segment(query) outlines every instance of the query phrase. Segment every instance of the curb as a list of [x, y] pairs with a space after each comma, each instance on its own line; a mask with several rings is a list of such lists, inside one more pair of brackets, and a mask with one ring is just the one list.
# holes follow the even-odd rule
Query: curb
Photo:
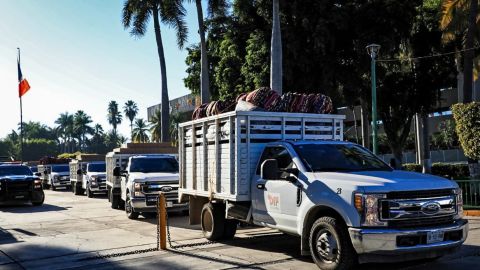
[[464, 210], [464, 215], [467, 216], [471, 216], [480, 217], [480, 210]]

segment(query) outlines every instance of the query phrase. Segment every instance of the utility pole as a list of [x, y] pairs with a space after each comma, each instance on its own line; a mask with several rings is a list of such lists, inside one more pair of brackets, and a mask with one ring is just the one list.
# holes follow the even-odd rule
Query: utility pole
[[371, 58], [371, 76], [372, 98], [372, 142], [373, 152], [376, 156], [378, 153], [377, 129], [377, 110], [376, 87], [376, 58], [381, 46], [377, 44], [369, 44], [366, 48]]

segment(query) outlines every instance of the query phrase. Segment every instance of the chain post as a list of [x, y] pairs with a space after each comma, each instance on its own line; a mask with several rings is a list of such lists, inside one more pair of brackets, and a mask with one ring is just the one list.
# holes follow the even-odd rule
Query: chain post
[[166, 243], [166, 201], [165, 196], [163, 192], [160, 192], [158, 198], [158, 206], [157, 204], [159, 214], [158, 217], [159, 221], [160, 247], [161, 250], [167, 250]]

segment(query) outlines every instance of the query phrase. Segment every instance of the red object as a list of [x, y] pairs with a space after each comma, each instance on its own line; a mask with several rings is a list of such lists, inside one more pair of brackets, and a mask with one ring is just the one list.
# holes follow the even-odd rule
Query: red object
[[19, 82], [19, 97], [21, 97], [26, 93], [27, 93], [30, 88], [30, 86], [27, 80], [25, 79], [23, 79], [23, 80]]

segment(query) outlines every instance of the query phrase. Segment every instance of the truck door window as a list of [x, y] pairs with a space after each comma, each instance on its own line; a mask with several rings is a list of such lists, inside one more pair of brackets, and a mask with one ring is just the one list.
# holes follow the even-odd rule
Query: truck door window
[[259, 175], [260, 173], [260, 168], [262, 163], [267, 159], [276, 159], [278, 162], [279, 169], [285, 169], [294, 167], [294, 163], [290, 154], [285, 147], [267, 147], [264, 151], [260, 160], [256, 173]]

